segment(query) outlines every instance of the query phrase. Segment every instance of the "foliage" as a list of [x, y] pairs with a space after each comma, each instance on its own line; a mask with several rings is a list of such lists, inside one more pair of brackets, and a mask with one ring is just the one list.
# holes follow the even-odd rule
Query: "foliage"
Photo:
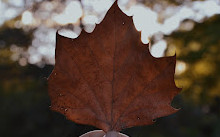
[[[172, 47], [176, 47], [178, 61], [179, 60], [186, 62], [187, 68], [185, 72], [179, 75], [176, 75], [176, 81], [178, 85], [183, 87], [183, 92], [173, 100], [173, 106], [180, 108], [183, 108], [177, 113], [165, 118], [158, 119], [155, 125], [147, 126], [137, 127], [124, 130], [123, 132], [133, 137], [191, 137], [218, 137], [220, 134], [220, 96], [219, 98], [220, 90], [219, 84], [220, 78], [219, 70], [220, 60], [220, 41], [219, 29], [220, 16], [216, 15], [202, 23], [196, 23], [194, 28], [190, 31], [178, 31], [168, 36], [167, 35], [168, 45], [167, 55], [170, 55], [174, 53]], [[13, 53], [9, 47], [11, 43], [16, 44], [21, 47], [29, 46], [32, 36], [31, 32], [27, 34], [26, 30], [20, 29], [19, 31], [15, 28], [10, 28], [12, 34], [2, 30], [10, 30], [6, 26], [2, 26], [0, 30], [0, 88], [0, 119], [1, 123], [0, 128], [0, 135], [10, 137], [27, 137], [25, 136], [37, 137], [42, 136], [49, 137], [76, 137], [88, 131], [96, 129], [93, 127], [78, 125], [66, 120], [64, 116], [50, 111], [48, 107], [50, 103], [47, 91], [47, 84], [46, 79], [54, 67], [47, 65], [39, 67], [29, 64], [25, 66], [20, 66], [18, 61], [13, 61], [11, 57]], [[17, 43], [16, 38], [10, 39], [12, 35], [16, 37], [20, 35], [27, 37], [25, 41], [20, 45]]]
[[176, 77], [177, 82], [180, 86], [184, 87], [183, 94], [186, 100], [191, 100], [195, 103], [204, 104], [211, 104], [216, 102], [214, 101], [220, 97], [219, 85], [220, 77], [219, 69], [220, 69], [219, 62], [220, 64], [220, 48], [219, 46], [220, 42], [220, 38], [219, 34], [220, 28], [219, 24], [220, 22], [220, 15], [216, 15], [203, 23], [197, 23], [194, 29], [188, 32], [175, 32], [170, 36], [166, 37], [170, 46], [175, 45], [176, 47], [176, 51], [178, 56], [178, 60], [186, 62], [187, 66], [187, 70], [182, 74]]

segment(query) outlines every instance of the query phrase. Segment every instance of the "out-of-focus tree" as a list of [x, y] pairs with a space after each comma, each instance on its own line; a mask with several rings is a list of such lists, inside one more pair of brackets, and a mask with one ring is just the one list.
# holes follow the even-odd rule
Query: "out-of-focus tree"
[[[54, 57], [55, 35], [57, 29], [62, 28], [70, 30], [68, 34], [72, 37], [77, 37], [83, 27], [88, 31], [92, 31], [95, 23], [99, 23], [110, 6], [113, 1], [97, 0], [95, 4], [90, 0], [73, 1], [69, 0], [2, 0], [0, 3], [0, 105], [0, 136], [15, 137], [13, 136], [52, 137], [69, 136], [76, 137], [95, 128], [88, 126], [84, 126], [75, 124], [67, 120], [62, 116], [49, 110], [49, 106], [50, 102], [47, 93], [47, 78], [53, 69]], [[143, 137], [147, 136], [154, 137], [218, 137], [220, 134], [220, 113], [219, 109], [220, 105], [220, 70], [220, 38], [219, 34], [220, 30], [220, 15], [212, 15], [220, 13], [219, 3], [214, 0], [195, 1], [185, 0], [125, 0], [120, 2], [121, 8], [127, 10], [134, 4], [133, 10], [138, 9], [133, 20], [143, 19], [143, 22], [135, 25], [145, 27], [142, 31], [145, 40], [150, 35], [152, 44], [152, 51], [166, 50], [165, 55], [174, 55], [175, 51], [177, 56], [176, 78], [176, 82], [179, 87], [183, 87], [182, 93], [177, 97], [173, 103], [175, 107], [182, 108], [179, 112], [169, 117], [158, 119], [155, 125], [132, 128], [122, 132], [124, 132], [132, 137]], [[72, 13], [72, 9], [78, 9], [77, 12]], [[159, 54], [163, 55], [163, 51]]]
[[[178, 73], [176, 78], [178, 85], [184, 88], [183, 93], [186, 99], [190, 99], [194, 101], [194, 103], [198, 103], [207, 104], [213, 103], [216, 99], [220, 97], [220, 89], [219, 85], [220, 75], [219, 71], [220, 67], [220, 38], [219, 34], [220, 28], [219, 24], [220, 22], [220, 16], [216, 15], [203, 23], [197, 23], [194, 29], [186, 32], [182, 31], [175, 32], [171, 35], [166, 38], [169, 44], [167, 52], [167, 55], [173, 54], [175, 49], [178, 56], [179, 69], [183, 72]], [[189, 20], [184, 21], [189, 23]]]

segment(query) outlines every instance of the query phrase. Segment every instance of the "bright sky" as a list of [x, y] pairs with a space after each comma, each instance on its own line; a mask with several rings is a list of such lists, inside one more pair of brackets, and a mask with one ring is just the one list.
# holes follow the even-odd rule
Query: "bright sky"
[[[17, 0], [8, 0], [14, 7], [8, 7], [4, 2], [0, 1], [0, 26], [7, 20], [14, 18], [18, 15], [23, 11], [21, 19], [17, 26], [20, 27], [30, 26], [37, 27], [37, 29], [34, 33], [35, 37], [32, 42], [32, 45], [27, 52], [30, 56], [28, 60], [30, 63], [35, 64], [41, 61], [42, 57], [48, 59], [48, 63], [54, 63], [54, 57], [55, 35], [56, 30], [54, 26], [63, 26], [67, 24], [72, 24], [76, 27], [72, 30], [63, 29], [60, 33], [68, 37], [75, 38], [80, 34], [79, 19], [82, 18], [82, 21], [85, 26], [85, 30], [91, 33], [96, 24], [100, 23], [104, 16], [107, 11], [113, 3], [113, 0], [81, 0], [82, 5], [76, 0], [69, 0], [64, 4], [62, 12], [51, 12], [58, 7], [56, 2], [46, 2], [42, 5], [46, 5], [48, 6], [41, 7], [40, 10], [33, 14], [30, 10], [25, 10], [23, 1]], [[142, 32], [141, 38], [144, 43], [148, 43], [151, 37], [155, 36], [156, 41], [150, 50], [152, 55], [155, 57], [160, 57], [164, 56], [164, 52], [167, 47], [167, 42], [163, 38], [164, 34], [168, 35], [179, 28], [182, 21], [186, 19], [190, 19], [198, 22], [202, 22], [205, 17], [210, 17], [216, 14], [220, 14], [220, 0], [214, 0], [198, 1], [190, 2], [184, 5], [178, 6], [171, 6], [166, 8], [162, 13], [158, 13], [149, 8], [142, 4], [138, 3], [134, 0], [119, 0], [119, 7], [128, 15], [133, 17], [134, 24], [137, 30]], [[191, 23], [187, 23], [182, 27], [186, 30], [191, 30], [195, 24]], [[47, 23], [43, 24], [42, 25], [42, 20]], [[183, 64], [180, 63], [183, 68], [185, 68]], [[183, 70], [181, 68], [177, 67], [179, 70]], [[160, 19], [164, 19], [159, 22]], [[31, 2], [28, 4], [31, 5]]]

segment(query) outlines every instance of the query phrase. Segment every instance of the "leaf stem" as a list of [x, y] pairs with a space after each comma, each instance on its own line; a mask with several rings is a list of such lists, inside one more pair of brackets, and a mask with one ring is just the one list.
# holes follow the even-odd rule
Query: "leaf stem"
[[120, 132], [113, 131], [109, 131], [109, 133], [108, 131], [104, 137], [118, 137], [119, 133]]

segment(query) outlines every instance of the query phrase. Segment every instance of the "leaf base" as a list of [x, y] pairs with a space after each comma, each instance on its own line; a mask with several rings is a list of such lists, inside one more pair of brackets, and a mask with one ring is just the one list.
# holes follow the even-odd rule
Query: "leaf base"
[[84, 134], [79, 137], [130, 137], [126, 135], [115, 131], [110, 131], [106, 133], [104, 131], [100, 130], [93, 130], [95, 131], [91, 131]]

